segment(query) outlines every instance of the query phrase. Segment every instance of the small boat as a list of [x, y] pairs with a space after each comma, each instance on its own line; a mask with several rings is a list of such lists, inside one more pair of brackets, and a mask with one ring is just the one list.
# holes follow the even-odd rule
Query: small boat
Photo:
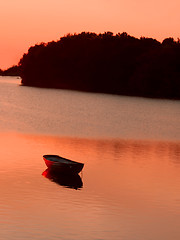
[[54, 171], [57, 171], [62, 173], [77, 174], [83, 169], [84, 165], [83, 163], [76, 162], [59, 156], [57, 155], [43, 155], [43, 158], [48, 168], [49, 168]]

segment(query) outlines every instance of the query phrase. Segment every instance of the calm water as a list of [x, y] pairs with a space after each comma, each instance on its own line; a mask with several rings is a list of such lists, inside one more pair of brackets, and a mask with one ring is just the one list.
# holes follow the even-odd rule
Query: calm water
[[[72, 240], [76, 239], [89, 240], [156, 240], [180, 240], [180, 101], [158, 100], [135, 98], [47, 89], [42, 89], [19, 86], [20, 79], [5, 77], [0, 77], [0, 143], [1, 147], [0, 182], [1, 189], [0, 200], [0, 239], [5, 240], [23, 239], [50, 240], [63, 239]], [[78, 178], [71, 181], [58, 176], [50, 176], [42, 159], [42, 155], [47, 153], [58, 154], [85, 163], [84, 169]], [[84, 184], [76, 190], [78, 182]]]

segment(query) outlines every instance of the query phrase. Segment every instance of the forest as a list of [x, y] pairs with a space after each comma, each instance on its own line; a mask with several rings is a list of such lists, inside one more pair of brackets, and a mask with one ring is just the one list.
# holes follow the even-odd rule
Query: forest
[[20, 67], [16, 65], [13, 66], [5, 70], [0, 69], [0, 76], [20, 76]]
[[59, 39], [61, 40], [38, 44], [29, 48], [28, 52], [21, 58], [17, 69], [22, 79], [22, 85], [29, 86], [68, 89], [93, 92], [98, 92], [133, 96], [137, 96], [157, 98], [180, 99], [180, 39], [176, 41], [170, 37], [163, 40], [162, 43], [152, 38], [148, 38], [144, 37], [138, 38], [129, 35], [125, 32], [114, 35], [112, 32], [106, 32], [102, 34], [98, 34], [89, 32], [84, 32], [77, 34], [69, 34]]

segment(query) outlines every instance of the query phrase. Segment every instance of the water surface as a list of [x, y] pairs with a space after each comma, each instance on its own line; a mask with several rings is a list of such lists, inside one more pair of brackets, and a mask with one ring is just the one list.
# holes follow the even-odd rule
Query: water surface
[[[13, 78], [0, 78], [0, 85], [0, 143], [1, 147], [0, 174], [1, 189], [0, 204], [0, 239], [4, 240], [27, 239], [47, 240], [66, 239], [85, 239], [90, 240], [94, 239], [147, 240], [161, 239], [166, 240], [180, 240], [180, 131], [179, 127], [180, 119], [180, 102], [176, 101], [135, 98], [57, 90], [19, 87], [19, 79]], [[46, 168], [41, 155], [50, 153], [57, 154], [85, 163], [84, 171], [79, 176], [83, 185], [77, 190], [71, 185], [59, 183], [43, 174]]]
[[62, 136], [94, 138], [110, 138], [133, 139], [173, 140], [180, 140], [180, 101], [160, 100], [149, 99], [133, 97], [116, 96], [112, 95], [91, 93], [51, 89], [45, 89], [30, 87], [19, 86], [20, 79], [5, 77], [0, 77], [0, 130], [5, 131], [18, 131], [26, 133], [43, 134]]

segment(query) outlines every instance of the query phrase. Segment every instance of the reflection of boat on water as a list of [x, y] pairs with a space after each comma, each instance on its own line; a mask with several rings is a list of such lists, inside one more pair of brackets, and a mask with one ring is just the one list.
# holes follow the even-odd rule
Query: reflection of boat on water
[[82, 188], [83, 184], [81, 177], [77, 174], [63, 174], [59, 172], [55, 171], [52, 170], [54, 169], [48, 168], [42, 173], [43, 176], [56, 183], [62, 186], [69, 188], [78, 189]]
[[82, 163], [77, 162], [61, 157], [57, 155], [43, 155], [43, 158], [48, 168], [50, 168], [49, 167], [55, 171], [63, 173], [74, 173], [78, 174], [83, 168], [84, 164]]

